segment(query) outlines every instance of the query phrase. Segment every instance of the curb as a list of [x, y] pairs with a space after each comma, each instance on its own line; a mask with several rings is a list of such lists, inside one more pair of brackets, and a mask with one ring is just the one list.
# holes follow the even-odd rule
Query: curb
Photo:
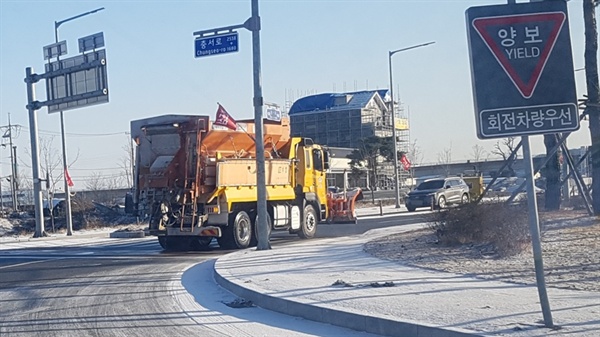
[[400, 321], [359, 314], [312, 305], [263, 294], [243, 287], [227, 279], [219, 273], [218, 269], [214, 267], [214, 277], [217, 284], [236, 295], [252, 302], [261, 308], [282, 313], [288, 315], [300, 317], [310, 320], [334, 325], [359, 331], [393, 337], [403, 337], [407, 336], [420, 337], [462, 337], [485, 336], [474, 332], [462, 329], [442, 328], [414, 322]]
[[144, 231], [139, 230], [141, 231], [118, 231], [110, 233], [110, 238], [142, 238], [146, 237]]

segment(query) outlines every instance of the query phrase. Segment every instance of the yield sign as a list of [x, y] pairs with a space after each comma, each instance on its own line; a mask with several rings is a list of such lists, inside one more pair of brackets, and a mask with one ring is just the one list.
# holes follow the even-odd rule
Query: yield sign
[[566, 1], [537, 1], [524, 3], [469, 7], [466, 12], [468, 40], [477, 135], [480, 139], [501, 138], [506, 137], [576, 131], [579, 127], [579, 118]]
[[472, 21], [472, 25], [520, 93], [525, 98], [530, 98], [533, 94], [550, 55], [556, 43], [558, 36], [565, 21], [566, 17], [564, 12], [547, 12], [541, 13], [512, 15], [477, 18]]

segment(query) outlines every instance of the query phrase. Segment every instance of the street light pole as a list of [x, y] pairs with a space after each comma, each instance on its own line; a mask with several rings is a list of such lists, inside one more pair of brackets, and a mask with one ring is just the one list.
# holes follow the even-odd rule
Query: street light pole
[[390, 106], [392, 119], [392, 135], [393, 141], [394, 163], [394, 168], [395, 184], [394, 188], [395, 192], [395, 198], [396, 208], [400, 208], [400, 199], [398, 175], [398, 160], [397, 137], [395, 121], [394, 101], [393, 92], [392, 62], [392, 56], [397, 53], [417, 48], [422, 47], [435, 43], [434, 41], [426, 43], [412, 46], [388, 52], [389, 71], [390, 89], [389, 88], [391, 102]]
[[[67, 160], [66, 143], [64, 123], [64, 117], [62, 109], [60, 112], [61, 131], [61, 135], [63, 158], [63, 173], [64, 181], [65, 203], [65, 211], [67, 227], [67, 236], [71, 236], [73, 228], [72, 223], [71, 203], [70, 194], [70, 189], [69, 182], [67, 178], [68, 167]], [[61, 21], [55, 21], [54, 27], [55, 39], [55, 43], [59, 42], [58, 28], [61, 24], [89, 15], [105, 9], [102, 7], [97, 9], [74, 16]], [[59, 61], [59, 55], [57, 55], [57, 61]], [[60, 62], [59, 65], [60, 68]]]

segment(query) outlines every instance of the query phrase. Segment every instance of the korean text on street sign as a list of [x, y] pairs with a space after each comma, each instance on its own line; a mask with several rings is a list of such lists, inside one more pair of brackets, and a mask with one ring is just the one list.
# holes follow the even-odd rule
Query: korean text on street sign
[[477, 7], [471, 7], [466, 11], [477, 128], [477, 135], [481, 139], [572, 131], [579, 129], [579, 123], [566, 3], [562, 1], [539, 2]]
[[230, 53], [238, 51], [238, 32], [232, 32], [232, 33], [212, 35], [203, 37], [199, 37], [195, 39], [195, 57], [197, 58], [206, 56]]

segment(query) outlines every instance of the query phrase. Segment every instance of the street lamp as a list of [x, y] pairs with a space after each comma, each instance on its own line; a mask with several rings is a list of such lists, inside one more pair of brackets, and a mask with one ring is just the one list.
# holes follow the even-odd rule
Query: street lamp
[[[64, 125], [64, 119], [63, 112], [61, 109], [60, 113], [61, 131], [61, 135], [63, 158], [63, 174], [64, 180], [65, 202], [65, 208], [67, 227], [67, 235], [70, 236], [72, 235], [72, 215], [71, 211], [70, 188], [69, 183], [67, 177], [67, 158], [66, 145]], [[66, 19], [61, 21], [55, 21], [54, 26], [55, 39], [55, 43], [58, 43], [59, 39], [58, 34], [58, 28], [64, 23], [104, 10], [104, 7], [102, 7], [97, 9], [80, 14]], [[57, 63], [59, 60], [59, 55], [57, 55]], [[60, 68], [60, 61], [59, 66]]]
[[389, 63], [390, 93], [391, 104], [392, 128], [393, 147], [394, 157], [394, 166], [395, 184], [394, 188], [395, 192], [395, 196], [396, 208], [400, 208], [400, 195], [399, 191], [398, 170], [398, 154], [396, 132], [395, 118], [394, 103], [393, 90], [392, 67], [392, 56], [397, 53], [417, 48], [422, 47], [435, 43], [435, 41], [426, 43], [412, 46], [392, 51], [389, 51]]

